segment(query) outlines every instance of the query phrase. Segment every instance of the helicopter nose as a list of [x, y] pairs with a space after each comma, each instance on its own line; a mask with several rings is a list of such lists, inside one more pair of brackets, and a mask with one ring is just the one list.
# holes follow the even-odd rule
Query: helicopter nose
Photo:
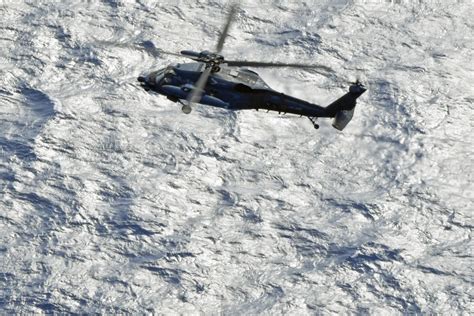
[[147, 78], [143, 76], [139, 76], [136, 80], [140, 82], [140, 85], [145, 91], [149, 91], [150, 89], [149, 83], [147, 82]]

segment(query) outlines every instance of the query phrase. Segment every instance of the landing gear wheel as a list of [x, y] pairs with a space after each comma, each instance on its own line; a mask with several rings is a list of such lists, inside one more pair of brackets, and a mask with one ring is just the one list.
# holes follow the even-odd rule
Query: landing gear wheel
[[186, 114], [187, 114], [191, 113], [192, 109], [190, 105], [186, 104], [185, 103], [182, 107], [182, 112]]
[[319, 129], [319, 125], [316, 123], [317, 119], [317, 117], [308, 117], [308, 118], [311, 122], [313, 125], [315, 129]]

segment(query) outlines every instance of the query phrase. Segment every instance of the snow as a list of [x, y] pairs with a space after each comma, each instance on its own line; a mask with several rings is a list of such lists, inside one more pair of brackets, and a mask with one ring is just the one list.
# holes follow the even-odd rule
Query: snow
[[[326, 77], [312, 71], [257, 69], [258, 73], [274, 89], [324, 106], [343, 94], [350, 81], [359, 78], [370, 88], [359, 100], [353, 120], [342, 133], [332, 128], [329, 120], [320, 120], [321, 128], [315, 131], [308, 119], [254, 111], [230, 112], [200, 105], [189, 115], [162, 96], [146, 92], [136, 84], [136, 76], [181, 60], [168, 55], [156, 60], [144, 52], [124, 46], [149, 39], [167, 51], [213, 49], [225, 17], [226, 3], [218, 1], [116, 1], [64, 2], [0, 1], [0, 258], [0, 310], [6, 313], [290, 314], [294, 315], [343, 313], [396, 314], [405, 313], [450, 314], [474, 313], [472, 298], [473, 268], [473, 164], [474, 36], [471, 1], [249, 1], [242, 3], [223, 52], [226, 57], [270, 61], [317, 62], [332, 67], [335, 75]], [[103, 45], [103, 41], [117, 42], [117, 46]]]

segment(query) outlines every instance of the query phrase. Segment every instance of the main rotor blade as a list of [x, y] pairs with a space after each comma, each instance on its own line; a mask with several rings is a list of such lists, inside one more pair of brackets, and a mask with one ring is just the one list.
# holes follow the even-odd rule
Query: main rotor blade
[[222, 63], [225, 63], [229, 66], [253, 67], [284, 67], [297, 68], [314, 69], [318, 69], [329, 72], [330, 72], [334, 71], [329, 67], [323, 65], [311, 64], [288, 63], [268, 62], [241, 61], [230, 61], [226, 60]]
[[212, 67], [208, 67], [203, 71], [190, 95], [189, 95], [187, 99], [188, 106], [189, 108], [192, 103], [198, 103], [200, 100], [204, 90], [204, 88], [211, 73], [212, 69]]
[[218, 54], [222, 51], [225, 40], [228, 34], [229, 29], [238, 7], [236, 3], [233, 3], [231, 7], [229, 13], [227, 17], [226, 23], [219, 38], [216, 48], [216, 53]]

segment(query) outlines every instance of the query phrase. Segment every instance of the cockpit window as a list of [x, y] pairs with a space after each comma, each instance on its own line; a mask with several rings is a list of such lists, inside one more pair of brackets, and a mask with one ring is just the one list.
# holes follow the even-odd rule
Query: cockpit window
[[163, 77], [165, 69], [161, 69], [159, 70], [154, 72], [149, 75], [149, 79], [152, 83], [154, 81], [157, 85], [163, 78]]
[[165, 67], [167, 68], [163, 68], [151, 73], [149, 76], [149, 81], [159, 85], [161, 84], [164, 79], [166, 83], [167, 82], [170, 81], [172, 76], [176, 74], [175, 73], [173, 69], [173, 67]]
[[172, 66], [168, 66], [165, 70], [166, 75], [167, 74], [171, 74], [174, 75], [176, 74]]

